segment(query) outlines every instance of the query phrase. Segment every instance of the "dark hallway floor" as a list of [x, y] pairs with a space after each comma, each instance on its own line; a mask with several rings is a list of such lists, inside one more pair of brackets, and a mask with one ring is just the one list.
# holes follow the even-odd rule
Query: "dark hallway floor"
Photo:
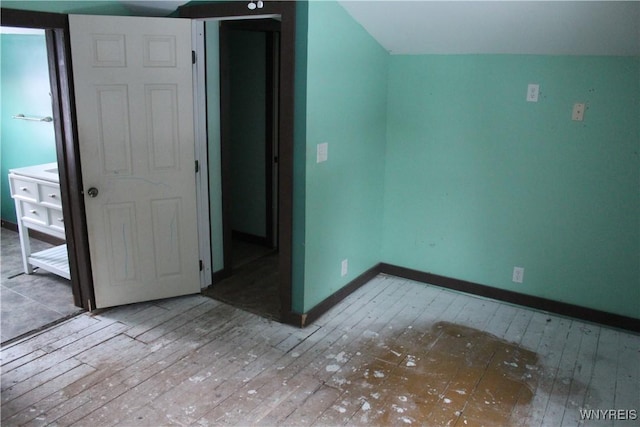
[[[70, 281], [49, 272], [37, 269], [33, 275], [24, 275], [18, 233], [2, 228], [0, 232], [1, 247], [0, 268], [0, 322], [1, 340], [3, 344], [18, 337], [81, 312], [82, 309], [74, 305]], [[53, 246], [44, 242], [31, 238], [31, 244], [34, 251], [43, 250]]]
[[234, 240], [233, 245], [233, 275], [203, 290], [203, 294], [242, 309], [272, 320], [278, 320], [280, 316], [280, 300], [278, 286], [278, 253], [274, 250], [261, 246]]

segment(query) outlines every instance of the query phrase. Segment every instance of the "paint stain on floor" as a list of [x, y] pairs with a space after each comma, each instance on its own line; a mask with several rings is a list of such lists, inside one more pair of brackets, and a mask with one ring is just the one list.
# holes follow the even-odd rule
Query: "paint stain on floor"
[[411, 329], [394, 338], [382, 340], [371, 339], [370, 344], [353, 357], [343, 377], [334, 377], [326, 384], [345, 391], [344, 395], [359, 399], [361, 406], [351, 419], [349, 424], [384, 425], [490, 426], [513, 425], [526, 418], [540, 374], [537, 354], [490, 334], [467, 327], [439, 321], [426, 332]]

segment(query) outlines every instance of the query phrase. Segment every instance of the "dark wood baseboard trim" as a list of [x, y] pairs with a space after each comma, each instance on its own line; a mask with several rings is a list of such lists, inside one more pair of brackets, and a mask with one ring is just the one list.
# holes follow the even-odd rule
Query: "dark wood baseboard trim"
[[318, 319], [330, 309], [352, 293], [375, 277], [380, 271], [380, 264], [377, 264], [360, 275], [318, 304], [306, 313], [302, 314], [294, 313], [289, 313], [283, 321], [295, 326], [304, 327]]
[[524, 294], [475, 283], [393, 265], [383, 263], [379, 265], [379, 272], [463, 292], [549, 312], [631, 331], [640, 333], [640, 319], [625, 316], [539, 297]]
[[319, 318], [331, 308], [380, 273], [386, 274], [471, 294], [489, 298], [565, 316], [583, 320], [630, 331], [640, 333], [640, 319], [625, 316], [585, 307], [497, 288], [412, 269], [384, 263], [380, 263], [362, 274], [304, 314], [290, 312], [282, 315], [282, 322], [301, 327], [306, 326]]
[[222, 270], [217, 271], [212, 274], [212, 284], [215, 284], [231, 276], [232, 274], [231, 270], [226, 269], [222, 269]]
[[[33, 229], [29, 229], [29, 235], [30, 237], [56, 246], [60, 245], [65, 244], [65, 240], [49, 235]], [[1, 220], [0, 225], [3, 228], [14, 231], [14, 232], [18, 232], [18, 225], [9, 221]]]
[[232, 233], [232, 238], [241, 241], [253, 244], [255, 244], [267, 247], [271, 247], [268, 237], [265, 237], [239, 231], [233, 230]]

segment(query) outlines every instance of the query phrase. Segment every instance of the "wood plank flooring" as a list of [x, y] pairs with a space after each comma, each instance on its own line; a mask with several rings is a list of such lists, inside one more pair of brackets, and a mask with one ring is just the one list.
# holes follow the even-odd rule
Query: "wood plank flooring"
[[1, 425], [6, 426], [70, 426], [259, 425], [272, 426], [395, 425], [460, 426], [491, 425], [557, 426], [564, 425], [638, 425], [638, 420], [581, 420], [580, 409], [640, 410], [640, 339], [638, 335], [380, 274], [304, 330], [282, 325], [203, 296], [192, 296], [120, 307], [97, 314], [84, 314], [1, 349]]

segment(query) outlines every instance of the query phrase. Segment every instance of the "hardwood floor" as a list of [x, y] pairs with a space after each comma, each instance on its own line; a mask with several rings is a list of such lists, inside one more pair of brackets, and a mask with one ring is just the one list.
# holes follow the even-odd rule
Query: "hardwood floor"
[[[449, 425], [454, 426], [495, 425], [554, 426], [582, 424], [579, 409], [639, 410], [640, 336], [380, 274], [304, 330], [282, 325], [200, 295], [115, 308], [98, 314], [84, 314], [2, 349], [2, 425], [106, 426], [219, 425]], [[638, 420], [608, 421], [585, 421], [584, 425], [637, 425]]]

